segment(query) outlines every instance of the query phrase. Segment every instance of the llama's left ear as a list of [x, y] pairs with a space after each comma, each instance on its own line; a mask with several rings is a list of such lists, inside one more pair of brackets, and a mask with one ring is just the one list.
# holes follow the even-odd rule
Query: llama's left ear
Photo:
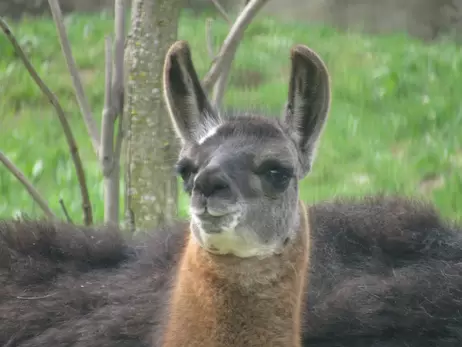
[[310, 171], [315, 154], [317, 144], [327, 119], [330, 105], [330, 80], [327, 68], [322, 60], [314, 51], [303, 45], [296, 45], [291, 50], [291, 71], [289, 85], [288, 97], [285, 116], [285, 121], [291, 131], [293, 136], [298, 144], [302, 168], [301, 176], [304, 176]]
[[171, 120], [177, 134], [183, 142], [196, 142], [207, 133], [209, 129], [217, 125], [219, 121], [219, 116], [212, 107], [202, 87], [192, 61], [190, 48], [186, 41], [177, 41], [171, 46], [166, 55], [164, 64], [163, 79], [164, 100], [166, 103]]

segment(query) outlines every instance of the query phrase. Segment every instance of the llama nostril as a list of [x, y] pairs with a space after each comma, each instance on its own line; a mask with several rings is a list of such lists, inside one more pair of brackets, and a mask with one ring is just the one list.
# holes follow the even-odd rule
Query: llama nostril
[[215, 168], [206, 169], [197, 176], [194, 183], [194, 189], [199, 192], [203, 194], [206, 198], [219, 193], [222, 193], [230, 188], [226, 177], [222, 171], [217, 167], [213, 167]]

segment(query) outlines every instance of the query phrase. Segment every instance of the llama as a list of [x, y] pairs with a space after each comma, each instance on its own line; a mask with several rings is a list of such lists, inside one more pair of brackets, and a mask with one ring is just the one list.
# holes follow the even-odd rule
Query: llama
[[297, 182], [310, 171], [316, 145], [326, 120], [329, 107], [329, 77], [324, 63], [314, 52], [300, 44], [291, 50], [291, 71], [287, 112], [284, 120], [279, 121], [250, 116], [223, 121], [211, 106], [201, 86], [192, 61], [190, 49], [186, 41], [177, 41], [170, 49], [166, 56], [164, 72], [164, 94], [173, 125], [183, 145], [177, 167], [191, 201], [190, 236], [180, 263], [168, 312], [163, 347], [196, 346], [224, 347], [229, 346], [300, 346], [300, 318], [309, 253], [309, 235], [306, 209], [298, 197]]
[[[191, 179], [201, 175], [201, 160], [213, 165], [208, 156], [223, 158], [231, 152], [237, 160], [243, 152], [252, 150], [265, 143], [266, 136], [275, 135], [274, 141], [263, 148], [280, 158], [281, 144], [276, 137], [295, 130], [287, 125], [304, 109], [327, 116], [328, 82], [322, 66], [313, 53], [308, 61], [296, 55], [309, 50], [299, 47], [292, 56], [292, 71], [286, 121], [242, 114], [228, 119], [211, 112], [196, 77], [188, 54], [172, 55], [172, 49], [166, 63], [166, 77], [170, 87], [165, 89], [174, 123], [183, 143], [177, 170], [185, 179], [185, 189], [191, 191], [191, 220], [128, 236], [115, 227], [87, 227], [43, 220], [0, 220], [0, 346], [17, 347], [53, 346], [112, 347], [161, 347], [172, 338], [168, 333], [188, 333], [175, 329], [174, 304], [182, 297], [174, 289], [184, 265], [192, 240], [208, 251], [207, 255], [237, 269], [249, 260], [262, 265], [268, 260], [269, 276], [280, 274], [282, 267], [277, 268], [276, 252], [283, 258], [291, 245], [302, 246], [293, 239], [303, 233], [282, 234], [278, 231], [300, 231], [295, 177], [285, 188], [274, 191], [271, 185], [252, 178], [241, 179], [250, 160], [260, 159], [261, 153], [226, 168], [230, 181], [223, 182], [219, 176], [203, 185], [201, 189], [210, 189], [221, 198], [232, 198], [230, 182], [238, 186], [242, 198], [257, 200], [247, 208], [252, 209], [245, 235], [255, 235], [238, 247], [232, 241], [238, 234], [217, 230], [204, 236], [202, 221], [201, 200], [194, 195]], [[441, 217], [432, 205], [399, 197], [375, 196], [371, 197], [336, 199], [311, 205], [303, 215], [308, 221], [310, 253], [305, 272], [301, 302], [288, 308], [293, 311], [292, 325], [284, 325], [295, 341], [299, 314], [302, 346], [331, 347], [453, 347], [462, 345], [462, 227]], [[297, 167], [300, 175], [309, 171], [313, 159], [314, 139], [318, 138], [324, 120], [317, 118], [315, 123], [301, 123], [295, 131], [312, 130], [309, 137], [291, 135], [292, 144], [307, 143], [307, 151]], [[216, 200], [212, 213], [219, 214], [234, 203], [218, 205]], [[283, 158], [287, 166], [300, 151], [293, 151]], [[305, 100], [293, 91], [308, 91], [314, 86], [318, 93], [305, 93]], [[277, 216], [290, 225], [270, 226]], [[275, 309], [281, 303], [274, 299], [270, 306], [265, 305], [263, 311]], [[287, 197], [280, 208], [275, 192]], [[234, 231], [246, 216], [244, 206], [236, 225]], [[270, 176], [283, 177], [279, 172], [272, 166]], [[198, 161], [191, 162], [183, 160], [198, 154]], [[191, 146], [191, 138], [199, 135], [198, 144]], [[239, 252], [239, 257], [215, 253]], [[227, 241], [218, 242], [221, 233], [226, 233]], [[249, 320], [243, 328], [244, 334], [253, 322]], [[314, 68], [309, 74], [301, 74], [307, 67]], [[215, 118], [202, 122], [204, 116]], [[186, 114], [195, 118], [180, 118]], [[296, 295], [292, 287], [288, 292]], [[267, 229], [258, 229], [263, 224]]]

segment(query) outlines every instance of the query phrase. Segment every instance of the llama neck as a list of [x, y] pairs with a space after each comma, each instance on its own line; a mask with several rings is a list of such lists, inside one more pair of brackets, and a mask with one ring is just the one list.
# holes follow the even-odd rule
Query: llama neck
[[297, 238], [287, 247], [283, 254], [262, 260], [240, 260], [233, 257], [214, 256], [205, 251], [192, 240], [188, 242], [180, 264], [175, 285], [170, 302], [169, 314], [162, 347], [204, 347], [253, 346], [296, 347], [301, 346], [300, 323], [309, 254], [309, 238], [308, 215], [303, 203], [300, 203], [301, 222]]

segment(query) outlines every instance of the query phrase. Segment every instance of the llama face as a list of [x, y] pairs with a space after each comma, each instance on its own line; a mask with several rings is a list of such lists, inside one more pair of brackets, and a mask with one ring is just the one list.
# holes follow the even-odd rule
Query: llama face
[[289, 82], [289, 96], [283, 119], [268, 118], [258, 115], [227, 116], [218, 114], [211, 106], [201, 86], [191, 60], [190, 50], [186, 42], [180, 41], [172, 46], [166, 57], [164, 73], [164, 88], [165, 98], [174, 127], [182, 142], [182, 147], [176, 169], [183, 180], [185, 190], [190, 196], [191, 229], [194, 239], [205, 249], [216, 254], [231, 254], [242, 258], [258, 256], [265, 257], [282, 252], [284, 246], [294, 238], [299, 225], [298, 200], [298, 182], [310, 171], [315, 153], [316, 145], [327, 117], [330, 97], [327, 69], [317, 55], [304, 46], [296, 46], [291, 50], [292, 70]]
[[183, 180], [185, 190], [190, 196], [191, 229], [196, 240], [209, 251], [219, 253], [230, 253], [243, 257], [271, 254], [282, 250], [287, 238], [294, 236], [291, 232], [297, 229], [298, 217], [297, 211], [298, 193], [297, 187], [298, 183], [297, 174], [299, 164], [296, 144], [284, 132], [277, 122], [255, 117], [250, 117], [231, 119], [216, 127], [212, 134], [194, 143], [185, 145], [177, 165], [177, 171]]

